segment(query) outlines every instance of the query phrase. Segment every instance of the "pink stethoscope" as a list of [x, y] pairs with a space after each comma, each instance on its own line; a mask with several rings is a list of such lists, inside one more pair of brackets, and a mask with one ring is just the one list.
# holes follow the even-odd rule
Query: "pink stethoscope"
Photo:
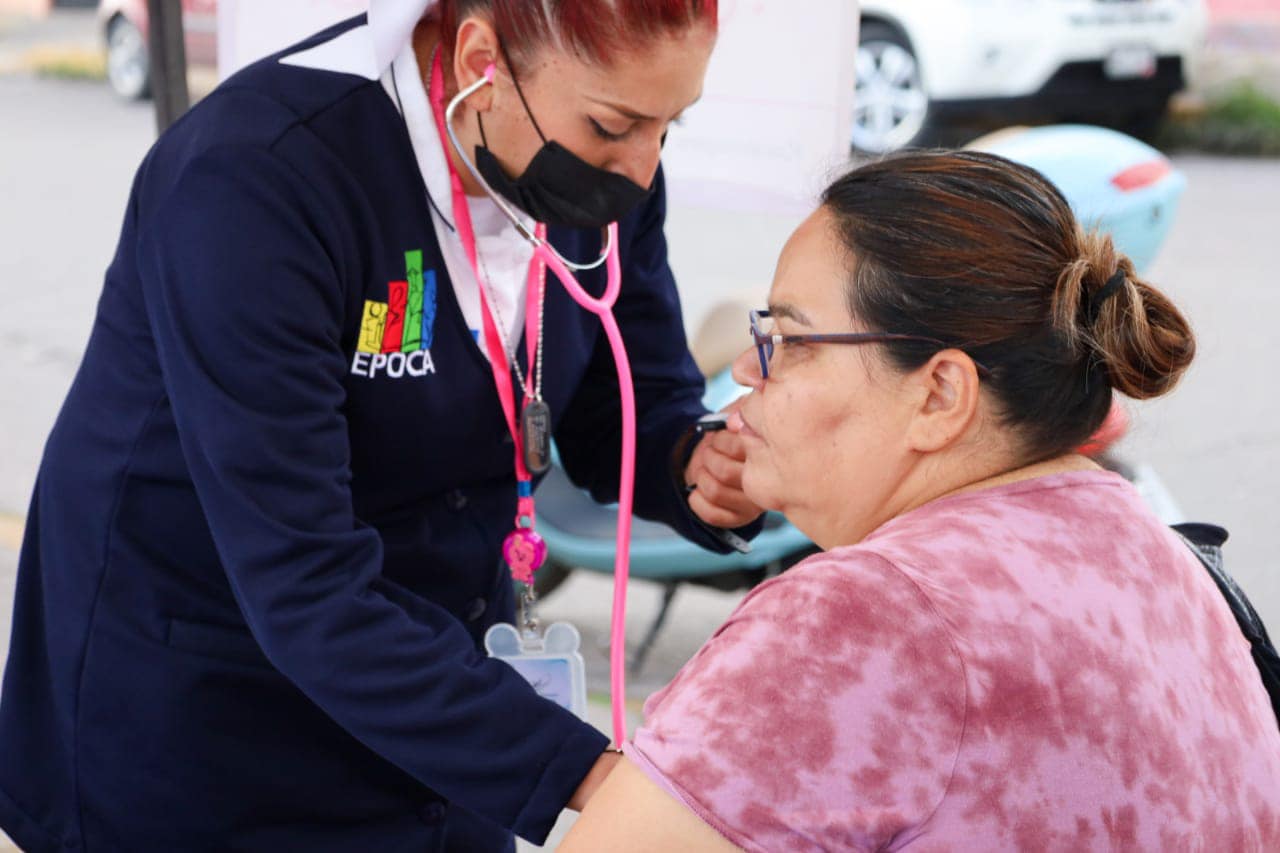
[[[459, 105], [482, 87], [492, 83], [497, 67], [490, 63], [480, 79], [458, 93], [443, 110], [444, 83], [441, 62], [438, 54], [432, 61], [430, 99], [439, 132], [447, 136], [469, 172], [535, 251], [529, 273], [526, 318], [526, 340], [532, 365], [532, 352], [538, 333], [535, 314], [548, 267], [577, 304], [600, 318], [616, 364], [621, 403], [622, 445], [610, 653], [612, 718], [615, 744], [623, 745], [626, 735], [625, 706], [625, 618], [634, 489], [636, 422], [633, 379], [621, 332], [612, 311], [620, 291], [621, 277], [616, 221], [605, 228], [606, 243], [598, 259], [584, 266], [565, 259], [546, 239], [546, 227], [540, 223], [531, 231], [500, 195], [492, 190], [466, 154], [453, 128], [453, 115]], [[514, 537], [533, 529], [534, 503], [515, 410], [515, 395], [505, 349], [482, 285], [479, 289], [486, 345], [498, 393], [516, 448], [516, 473], [520, 488]], [[448, 157], [456, 231], [478, 281], [482, 281], [473, 228], [462, 182]], [[601, 298], [592, 297], [581, 285], [570, 270], [587, 271], [603, 265], [607, 268], [607, 286]], [[536, 564], [521, 571], [513, 561], [513, 575], [531, 583]]]

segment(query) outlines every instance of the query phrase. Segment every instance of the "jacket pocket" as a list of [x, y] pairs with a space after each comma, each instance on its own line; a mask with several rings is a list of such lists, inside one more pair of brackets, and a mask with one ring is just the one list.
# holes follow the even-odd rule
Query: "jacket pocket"
[[271, 669], [271, 664], [254, 638], [245, 630], [176, 618], [170, 618], [167, 643], [172, 648], [225, 662]]

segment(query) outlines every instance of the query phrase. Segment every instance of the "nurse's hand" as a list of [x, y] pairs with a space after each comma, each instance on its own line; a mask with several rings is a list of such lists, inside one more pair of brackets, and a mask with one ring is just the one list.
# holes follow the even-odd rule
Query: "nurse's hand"
[[[740, 435], [742, 418], [730, 415], [727, 429], [709, 433], [703, 437], [695, 449], [685, 470], [684, 483], [695, 487], [688, 498], [689, 507], [705, 524], [722, 528], [737, 528], [750, 523], [762, 514], [763, 509], [753, 503], [742, 490], [742, 474], [745, 461], [745, 446]], [[721, 411], [734, 413], [740, 403], [735, 402]]]

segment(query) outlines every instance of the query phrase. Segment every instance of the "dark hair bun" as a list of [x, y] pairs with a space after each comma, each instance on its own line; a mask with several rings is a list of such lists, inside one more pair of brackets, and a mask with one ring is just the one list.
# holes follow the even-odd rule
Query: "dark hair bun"
[[[1195, 356], [1195, 339], [1187, 321], [1167, 297], [1137, 276], [1131, 261], [1116, 251], [1110, 236], [1093, 232], [1080, 234], [1081, 257], [1065, 268], [1056, 289], [1054, 309], [1055, 323], [1066, 338], [1101, 365], [1112, 387], [1133, 399], [1145, 399], [1165, 394], [1176, 385]], [[1114, 287], [1109, 285], [1118, 274], [1123, 276]]]

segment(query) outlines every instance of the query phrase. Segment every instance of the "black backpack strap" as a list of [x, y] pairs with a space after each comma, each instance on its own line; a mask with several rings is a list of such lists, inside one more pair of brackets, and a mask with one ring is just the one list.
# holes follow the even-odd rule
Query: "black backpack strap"
[[1172, 526], [1203, 565], [1226, 600], [1243, 635], [1250, 643], [1252, 656], [1270, 698], [1273, 709], [1280, 725], [1280, 657], [1270, 639], [1264, 624], [1244, 592], [1225, 569], [1222, 548], [1228, 537], [1227, 531], [1219, 526], [1197, 523], [1186, 523]]

